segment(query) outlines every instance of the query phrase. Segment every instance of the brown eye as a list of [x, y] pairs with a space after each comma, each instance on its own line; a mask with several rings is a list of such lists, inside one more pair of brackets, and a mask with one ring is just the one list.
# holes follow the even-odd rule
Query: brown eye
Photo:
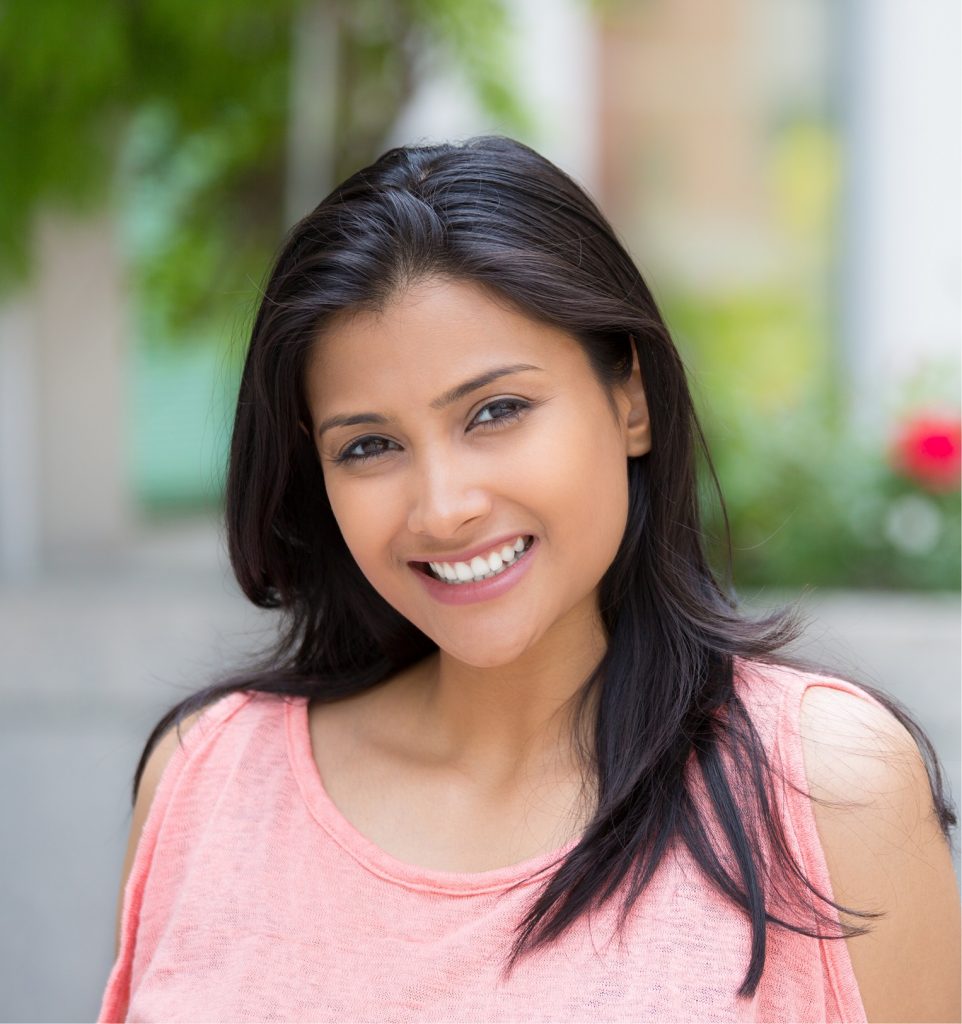
[[385, 446], [395, 443], [383, 438], [373, 436], [362, 438], [352, 442], [347, 446], [336, 456], [334, 461], [339, 464], [346, 463], [355, 463], [378, 457], [386, 448], [381, 447], [373, 451], [356, 454], [350, 454], [353, 450], [369, 443], [373, 443], [381, 446]]
[[[482, 426], [503, 425], [520, 419], [524, 412], [529, 407], [529, 403], [516, 399], [499, 399], [484, 405], [475, 418], [475, 422]], [[486, 420], [479, 420], [480, 415], [489, 410], [500, 409], [506, 408], [510, 411], [492, 417]]]

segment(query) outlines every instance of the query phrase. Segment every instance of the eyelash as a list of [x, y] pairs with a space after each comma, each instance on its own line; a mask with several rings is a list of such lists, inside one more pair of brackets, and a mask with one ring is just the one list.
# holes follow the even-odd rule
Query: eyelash
[[[490, 420], [482, 421], [478, 426], [497, 429], [514, 422], [521, 418], [524, 412], [529, 408], [531, 403], [516, 399], [498, 399], [488, 403], [478, 410], [478, 416], [484, 411], [494, 406], [512, 406], [516, 407], [514, 411]], [[347, 454], [350, 450], [367, 441], [387, 441], [375, 436], [365, 436], [349, 443], [333, 460], [336, 464], [354, 464], [364, 462], [384, 454], [384, 450], [360, 455], [351, 455]]]

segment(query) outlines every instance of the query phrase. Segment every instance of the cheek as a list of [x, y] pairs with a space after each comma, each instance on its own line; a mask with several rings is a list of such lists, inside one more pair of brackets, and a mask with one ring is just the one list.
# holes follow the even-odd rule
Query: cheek
[[613, 465], [609, 462], [607, 467], [609, 472], [603, 474], [602, 467], [596, 462], [592, 468], [594, 476], [585, 486], [585, 492], [592, 497], [581, 506], [582, 517], [577, 529], [585, 561], [593, 571], [602, 574], [612, 564], [623, 538], [627, 520], [628, 506], [627, 467], [623, 461]]
[[528, 485], [530, 492], [538, 495], [537, 506], [545, 509], [545, 515], [551, 517], [554, 535], [581, 553], [582, 561], [594, 563], [600, 560], [609, 565], [621, 541], [627, 520], [628, 500], [627, 458], [622, 438], [606, 405], [587, 413], [583, 408], [578, 416], [567, 416], [552, 432], [550, 440], [529, 467]]
[[530, 479], [538, 481], [531, 487], [571, 502], [571, 513], [594, 509], [603, 514], [610, 507], [618, 507], [627, 500], [627, 459], [623, 441], [606, 407], [600, 409], [593, 407], [553, 418], [525, 453], [525, 462], [522, 472]]
[[366, 488], [358, 481], [332, 479], [334, 473], [329, 476], [325, 473], [325, 484], [332, 511], [346, 545], [362, 571], [367, 575], [375, 551], [383, 544], [388, 522], [383, 504], [371, 496], [370, 487]]

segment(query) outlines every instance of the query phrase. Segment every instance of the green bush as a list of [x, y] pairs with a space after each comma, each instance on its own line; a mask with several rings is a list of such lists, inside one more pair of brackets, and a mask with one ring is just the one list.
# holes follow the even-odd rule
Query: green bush
[[[666, 316], [688, 365], [696, 401], [727, 508], [733, 548], [733, 577], [736, 587], [775, 586], [825, 586], [908, 589], [958, 589], [960, 582], [960, 490], [933, 491], [892, 465], [888, 434], [867, 435], [850, 422], [827, 340], [831, 335], [820, 314], [789, 295], [767, 294], [707, 298], [675, 297], [665, 304]], [[716, 563], [724, 561], [722, 514], [704, 475], [702, 482], [706, 522]]]

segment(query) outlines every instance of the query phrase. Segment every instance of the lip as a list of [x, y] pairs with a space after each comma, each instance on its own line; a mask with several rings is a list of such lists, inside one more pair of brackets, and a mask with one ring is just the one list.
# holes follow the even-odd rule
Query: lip
[[430, 595], [442, 603], [453, 605], [469, 604], [492, 599], [499, 596], [512, 588], [520, 581], [531, 565], [539, 547], [538, 537], [534, 537], [533, 541], [522, 557], [505, 570], [494, 577], [477, 582], [455, 584], [445, 583], [413, 566], [411, 567]]
[[409, 564], [427, 564], [431, 562], [444, 562], [453, 563], [458, 561], [469, 562], [473, 558], [480, 555], [485, 555], [508, 544], [513, 544], [519, 536], [526, 538], [533, 535], [519, 531], [504, 535], [500, 538], [494, 538], [490, 540], [464, 552], [452, 555], [431, 555], [409, 560]]

